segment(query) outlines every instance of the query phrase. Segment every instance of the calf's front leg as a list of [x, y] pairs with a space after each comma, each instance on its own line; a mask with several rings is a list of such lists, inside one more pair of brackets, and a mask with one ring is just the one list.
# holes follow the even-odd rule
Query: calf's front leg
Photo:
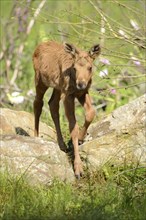
[[89, 126], [93, 120], [95, 116], [95, 110], [91, 103], [91, 99], [88, 93], [86, 93], [80, 97], [77, 97], [82, 106], [84, 107], [85, 111], [85, 121], [83, 126], [80, 132], [79, 133], [79, 141], [82, 141], [82, 143], [84, 138], [85, 138], [87, 131], [87, 130]]
[[69, 127], [70, 133], [74, 148], [74, 169], [75, 175], [77, 178], [81, 178], [79, 177], [82, 176], [83, 173], [82, 164], [79, 153], [78, 138], [79, 133], [79, 129], [78, 125], [76, 121], [75, 114], [75, 108], [74, 97], [70, 96], [69, 96], [64, 99], [65, 112], [69, 123]]

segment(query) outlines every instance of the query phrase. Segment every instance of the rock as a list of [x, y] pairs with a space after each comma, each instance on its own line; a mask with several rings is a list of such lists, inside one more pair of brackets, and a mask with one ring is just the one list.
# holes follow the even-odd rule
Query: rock
[[[33, 138], [33, 118], [31, 114], [24, 112], [19, 112], [6, 109], [1, 109], [1, 118], [2, 124], [1, 131], [2, 131], [0, 152], [1, 154], [1, 171], [7, 170], [10, 173], [25, 176], [29, 182], [33, 184], [40, 183], [46, 184], [51, 183], [54, 178], [58, 178], [63, 181], [67, 181], [71, 182], [75, 180], [72, 165], [67, 155], [61, 151], [57, 144], [53, 141], [56, 136], [54, 130], [50, 128], [46, 125], [41, 123], [41, 133], [44, 138]], [[90, 172], [98, 170], [101, 167], [107, 165], [115, 165], [132, 164], [144, 166], [146, 165], [146, 139], [145, 135], [146, 119], [146, 110], [145, 105], [146, 101], [145, 96], [141, 96], [128, 104], [120, 107], [98, 122], [90, 126], [89, 131], [92, 137], [92, 141], [86, 142], [80, 146], [80, 153], [85, 167], [87, 167]], [[18, 128], [24, 132], [20, 133]], [[21, 136], [20, 134], [25, 134], [25, 136]], [[49, 139], [52, 141], [45, 141]]]
[[34, 124], [33, 120], [33, 115], [29, 113], [22, 111], [16, 111], [2, 108], [0, 112], [0, 117], [1, 121], [0, 125], [1, 137], [1, 146], [0, 150], [1, 160], [0, 162], [1, 170], [5, 170], [12, 174], [16, 174], [20, 176], [24, 176], [31, 184], [35, 184], [40, 183], [47, 184], [52, 182], [55, 177], [61, 180], [70, 182], [74, 180], [74, 174], [70, 160], [64, 152], [62, 152], [57, 144], [56, 137], [56, 132], [52, 128], [48, 126], [44, 123], [40, 122], [40, 134], [41, 138], [37, 138], [33, 137]]
[[100, 121], [96, 123], [91, 125], [88, 131], [92, 137], [92, 141], [87, 142], [81, 146], [81, 154], [84, 159], [86, 159], [86, 165], [91, 168], [96, 169], [106, 164], [110, 164], [114, 165], [123, 163], [128, 164], [138, 163], [146, 165], [146, 135], [145, 131], [146, 125], [146, 96], [144, 95], [135, 100], [123, 106], [122, 106], [115, 110], [109, 115]]
[[25, 178], [29, 183], [34, 184], [40, 183], [47, 184], [51, 184], [55, 177], [59, 179], [59, 180], [64, 181], [70, 182], [74, 181], [74, 174], [71, 163], [64, 152], [62, 152], [56, 143], [50, 141], [46, 141], [40, 138], [29, 137], [16, 135], [5, 135], [2, 136], [0, 152], [1, 156], [0, 167], [1, 165], [1, 171], [5, 170], [9, 173], [21, 176]]
[[[0, 126], [0, 132], [2, 135], [9, 134], [17, 134], [27, 136], [34, 136], [34, 119], [33, 114], [23, 111], [16, 111], [4, 108], [1, 108], [0, 113], [0, 117], [1, 121]], [[40, 137], [47, 140], [52, 140], [56, 142], [57, 138], [56, 137], [56, 133], [54, 129], [48, 126], [44, 123], [40, 122]]]

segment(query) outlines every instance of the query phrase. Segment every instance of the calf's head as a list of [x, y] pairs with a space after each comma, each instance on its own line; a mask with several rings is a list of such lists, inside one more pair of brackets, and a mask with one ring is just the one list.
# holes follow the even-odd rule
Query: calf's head
[[90, 83], [92, 76], [92, 68], [94, 59], [100, 54], [100, 49], [101, 51], [99, 44], [93, 46], [89, 51], [89, 52], [82, 51], [78, 50], [75, 46], [71, 44], [65, 43], [64, 45], [65, 51], [71, 54], [74, 58], [74, 63], [73, 68], [75, 73], [76, 79], [76, 88], [79, 90], [83, 90], [87, 87], [88, 83]]

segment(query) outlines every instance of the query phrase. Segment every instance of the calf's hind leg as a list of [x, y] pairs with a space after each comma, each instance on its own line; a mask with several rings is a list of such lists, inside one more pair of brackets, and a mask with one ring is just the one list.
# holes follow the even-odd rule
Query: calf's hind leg
[[41, 86], [43, 85], [38, 83], [36, 87], [36, 95], [33, 106], [34, 108], [35, 123], [35, 127], [34, 134], [35, 136], [39, 136], [39, 122], [40, 116], [42, 112], [43, 102], [43, 98], [45, 93], [47, 89], [47, 87], [43, 86]]

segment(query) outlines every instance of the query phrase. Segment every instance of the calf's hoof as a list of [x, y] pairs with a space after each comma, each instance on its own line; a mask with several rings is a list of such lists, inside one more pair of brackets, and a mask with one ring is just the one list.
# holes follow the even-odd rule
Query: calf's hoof
[[80, 177], [84, 176], [83, 175], [83, 171], [82, 164], [81, 162], [77, 163], [79, 162], [74, 162], [74, 170], [75, 176], [79, 181]]
[[67, 153], [68, 150], [66, 145], [63, 141], [62, 143], [59, 143], [60, 150], [61, 150], [66, 153]]

